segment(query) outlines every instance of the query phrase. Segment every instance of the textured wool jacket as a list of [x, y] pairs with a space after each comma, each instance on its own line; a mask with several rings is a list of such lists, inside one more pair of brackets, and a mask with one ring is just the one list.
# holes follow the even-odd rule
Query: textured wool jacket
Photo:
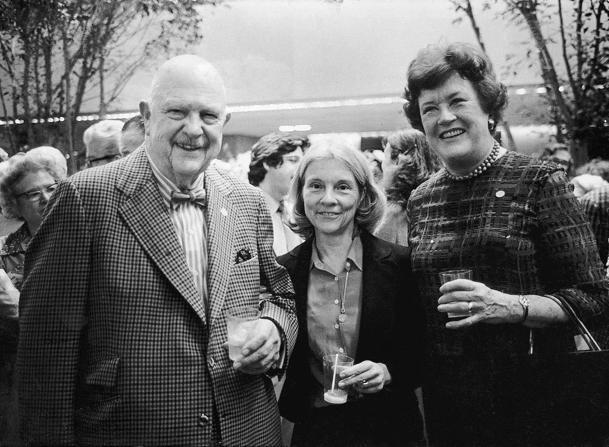
[[[209, 305], [205, 306], [197, 292], [182, 249], [148, 163], [143, 147], [128, 157], [105, 166], [84, 171], [62, 182], [46, 209], [45, 218], [26, 255], [26, 277], [21, 294], [18, 360], [20, 407], [23, 437], [27, 444], [62, 445], [209, 445], [219, 434], [224, 445], [280, 445], [279, 415], [271, 381], [266, 375], [248, 375], [234, 370], [223, 345], [227, 340], [224, 310], [234, 305], [260, 305], [262, 316], [273, 320], [279, 328], [288, 353], [292, 351], [297, 333], [292, 287], [287, 271], [276, 263], [272, 249], [272, 225], [264, 199], [258, 190], [210, 167], [206, 174], [209, 267], [207, 272]], [[236, 255], [244, 251], [250, 255], [246, 261]], [[271, 293], [261, 295], [261, 286]]]

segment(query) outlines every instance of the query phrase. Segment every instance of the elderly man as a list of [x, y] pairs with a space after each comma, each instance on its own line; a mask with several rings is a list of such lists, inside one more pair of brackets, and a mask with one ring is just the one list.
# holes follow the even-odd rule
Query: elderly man
[[117, 120], [103, 120], [88, 127], [83, 134], [83, 140], [86, 150], [86, 167], [94, 167], [103, 165], [111, 162], [121, 157], [119, 150], [120, 136], [123, 123]]
[[[84, 171], [61, 183], [47, 207], [46, 217], [27, 253], [21, 301], [21, 327], [18, 360], [21, 430], [25, 443], [45, 445], [177, 445], [184, 446], [233, 445], [280, 445], [279, 417], [270, 377], [283, 373], [297, 333], [292, 286], [286, 271], [275, 262], [272, 249], [272, 224], [261, 192], [209, 166], [221, 149], [223, 127], [229, 119], [223, 81], [212, 65], [196, 56], [181, 55], [163, 64], [154, 78], [150, 101], [139, 104], [146, 128], [146, 143], [130, 156], [98, 169]], [[225, 310], [237, 306], [257, 306], [261, 317], [233, 363], [227, 356]]]
[[287, 213], [286, 204], [284, 200], [289, 190], [291, 181], [298, 166], [303, 156], [303, 151], [310, 145], [307, 137], [288, 134], [272, 133], [260, 138], [254, 145], [251, 152], [251, 161], [249, 166], [248, 179], [251, 184], [260, 188], [263, 192], [272, 217], [274, 236], [273, 248], [277, 256], [283, 255], [301, 243], [302, 239], [287, 226]]

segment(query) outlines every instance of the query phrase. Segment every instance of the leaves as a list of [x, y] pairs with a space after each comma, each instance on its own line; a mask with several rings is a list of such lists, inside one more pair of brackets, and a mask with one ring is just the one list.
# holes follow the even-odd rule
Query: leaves
[[[538, 68], [541, 73], [548, 91], [549, 109], [554, 116], [558, 127], [564, 130], [567, 137], [584, 134], [590, 128], [606, 126], [609, 109], [609, 29], [609, 8], [606, 0], [487, 0], [482, 3], [482, 11], [494, 10], [495, 16], [510, 25], [528, 30], [533, 38], [520, 44], [525, 46], [526, 61], [517, 60], [513, 55], [505, 55], [509, 68], [514, 74], [523, 62], [527, 62], [529, 68]], [[558, 48], [562, 52], [563, 64], [556, 68], [548, 47]], [[465, 13], [466, 0], [450, 0], [451, 5], [457, 12]], [[559, 33], [548, 33], [549, 28], [546, 24], [557, 24], [556, 16], [561, 17]], [[563, 3], [569, 6], [567, 14], [561, 14]]]
[[[192, 45], [201, 39], [202, 17], [196, 9], [203, 5], [218, 5], [222, 1], [214, 0], [10, 0], [11, 6], [0, 5], [0, 70], [8, 76], [2, 94], [10, 98], [18, 117], [29, 123], [34, 118], [46, 118], [69, 107], [76, 112], [80, 110], [85, 99], [98, 94], [100, 62], [103, 58], [104, 73], [116, 82], [105, 89], [113, 95], [126, 84], [136, 69], [131, 62], [136, 61], [138, 66], [150, 64], [167, 55], [183, 44]], [[30, 97], [35, 94], [35, 89], [20, 89], [29, 83], [39, 86], [41, 91], [51, 93], [33, 102]], [[69, 75], [73, 88], [71, 104], [66, 104], [64, 83]], [[67, 45], [68, 58], [64, 59], [63, 42]], [[132, 48], [131, 54], [125, 55], [124, 47]], [[38, 142], [30, 141], [30, 146]], [[28, 102], [30, 109], [24, 107]]]

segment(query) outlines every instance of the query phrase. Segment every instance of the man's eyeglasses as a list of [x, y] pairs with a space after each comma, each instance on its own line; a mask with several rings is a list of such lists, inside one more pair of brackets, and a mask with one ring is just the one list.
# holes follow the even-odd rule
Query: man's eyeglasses
[[88, 158], [86, 161], [86, 167], [93, 167], [97, 166], [102, 163], [108, 163], [115, 160], [120, 158], [120, 154], [116, 154], [114, 155], [109, 155], [97, 158]]
[[56, 182], [52, 184], [47, 186], [26, 191], [22, 193], [16, 195], [17, 198], [24, 197], [28, 200], [32, 202], [38, 202], [42, 197], [43, 193], [52, 194], [56, 189], [58, 185]]

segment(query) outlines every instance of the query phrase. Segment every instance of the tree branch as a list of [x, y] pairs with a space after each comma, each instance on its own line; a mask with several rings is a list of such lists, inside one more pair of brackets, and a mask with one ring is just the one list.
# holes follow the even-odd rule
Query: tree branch
[[560, 30], [562, 53], [564, 63], [571, 90], [574, 96], [575, 102], [578, 103], [580, 94], [579, 90], [574, 80], [567, 51], [567, 45], [565, 33], [565, 28], [563, 14], [562, 4], [562, 0], [558, 0], [559, 30]]

